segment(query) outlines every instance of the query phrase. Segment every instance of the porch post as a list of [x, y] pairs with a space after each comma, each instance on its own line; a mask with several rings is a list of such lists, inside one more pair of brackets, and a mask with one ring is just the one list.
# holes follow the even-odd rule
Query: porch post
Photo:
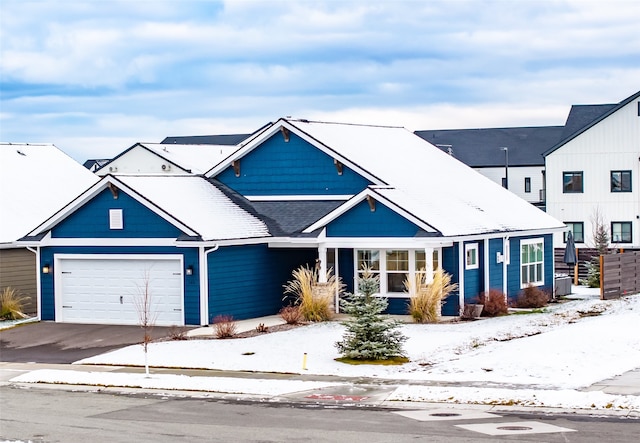
[[434, 273], [433, 266], [433, 256], [434, 248], [426, 247], [424, 251], [425, 251], [425, 275], [426, 283], [428, 284], [432, 282]]
[[319, 283], [326, 283], [327, 279], [326, 280], [327, 272], [327, 250], [325, 245], [319, 245], [318, 250], [318, 257], [320, 261], [320, 268], [318, 269], [319, 275]]

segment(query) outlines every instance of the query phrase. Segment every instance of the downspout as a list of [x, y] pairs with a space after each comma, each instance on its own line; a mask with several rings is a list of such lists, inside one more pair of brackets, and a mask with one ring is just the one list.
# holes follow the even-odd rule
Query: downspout
[[484, 285], [485, 297], [488, 296], [490, 289], [490, 266], [489, 259], [490, 261], [489, 248], [489, 239], [485, 238], [483, 243], [484, 249]]
[[40, 263], [40, 247], [36, 247], [35, 250], [30, 247], [26, 247], [27, 250], [36, 254], [36, 297], [37, 319], [40, 320], [41, 318], [41, 286]]
[[508, 266], [510, 259], [510, 253], [509, 249], [510, 247], [509, 241], [509, 237], [504, 237], [503, 242], [503, 255], [502, 259], [503, 267], [503, 292], [505, 295], [508, 304], [508, 280], [507, 276]]
[[199, 247], [200, 275], [200, 283], [201, 293], [200, 295], [201, 325], [208, 325], [209, 321], [208, 314], [209, 310], [208, 275], [208, 254], [217, 251], [220, 246], [217, 244], [212, 248], [206, 251], [204, 246]]
[[461, 317], [464, 309], [464, 265], [465, 261], [464, 246], [464, 242], [460, 241], [458, 244], [459, 258], [459, 275], [458, 282], [459, 298], [459, 302], [460, 310], [459, 314]]

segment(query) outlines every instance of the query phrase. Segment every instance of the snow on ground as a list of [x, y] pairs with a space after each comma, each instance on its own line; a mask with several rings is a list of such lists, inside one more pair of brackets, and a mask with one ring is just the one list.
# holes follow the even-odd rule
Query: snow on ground
[[[334, 361], [339, 355], [334, 345], [342, 336], [345, 328], [337, 322], [317, 323], [282, 332], [270, 333], [245, 339], [170, 341], [153, 343], [149, 349], [149, 365], [165, 367], [274, 372], [380, 378], [398, 380], [399, 388], [389, 399], [399, 400], [542, 405], [551, 407], [586, 408], [608, 408], [615, 407], [640, 409], [640, 398], [636, 396], [613, 396], [598, 392], [581, 392], [576, 390], [640, 367], [640, 296], [632, 296], [610, 301], [600, 301], [595, 292], [579, 287], [583, 298], [549, 306], [544, 312], [465, 322], [419, 325], [409, 323], [401, 328], [409, 338], [405, 346], [410, 362], [401, 366], [349, 365]], [[144, 366], [144, 355], [140, 344], [82, 360], [75, 363]], [[236, 383], [247, 384], [247, 379], [237, 379]], [[306, 352], [306, 369], [303, 369], [303, 357]], [[236, 392], [228, 390], [214, 389], [219, 392]], [[421, 380], [425, 385], [416, 385]]]

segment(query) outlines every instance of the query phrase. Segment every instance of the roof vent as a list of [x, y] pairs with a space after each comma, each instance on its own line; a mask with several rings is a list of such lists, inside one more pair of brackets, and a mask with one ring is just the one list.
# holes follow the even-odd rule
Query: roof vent
[[168, 164], [162, 164], [161, 169], [164, 171], [169, 171], [170, 169], [170, 165]]

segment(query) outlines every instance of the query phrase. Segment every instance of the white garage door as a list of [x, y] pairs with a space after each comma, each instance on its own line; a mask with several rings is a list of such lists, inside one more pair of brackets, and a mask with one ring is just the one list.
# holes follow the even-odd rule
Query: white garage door
[[157, 326], [184, 325], [183, 306], [183, 289], [182, 263], [179, 256], [164, 256], [159, 258], [146, 256], [78, 256], [70, 257], [56, 256], [56, 321], [75, 323], [122, 324], [134, 325], [140, 323], [141, 304], [147, 283], [151, 302], [149, 310]]

